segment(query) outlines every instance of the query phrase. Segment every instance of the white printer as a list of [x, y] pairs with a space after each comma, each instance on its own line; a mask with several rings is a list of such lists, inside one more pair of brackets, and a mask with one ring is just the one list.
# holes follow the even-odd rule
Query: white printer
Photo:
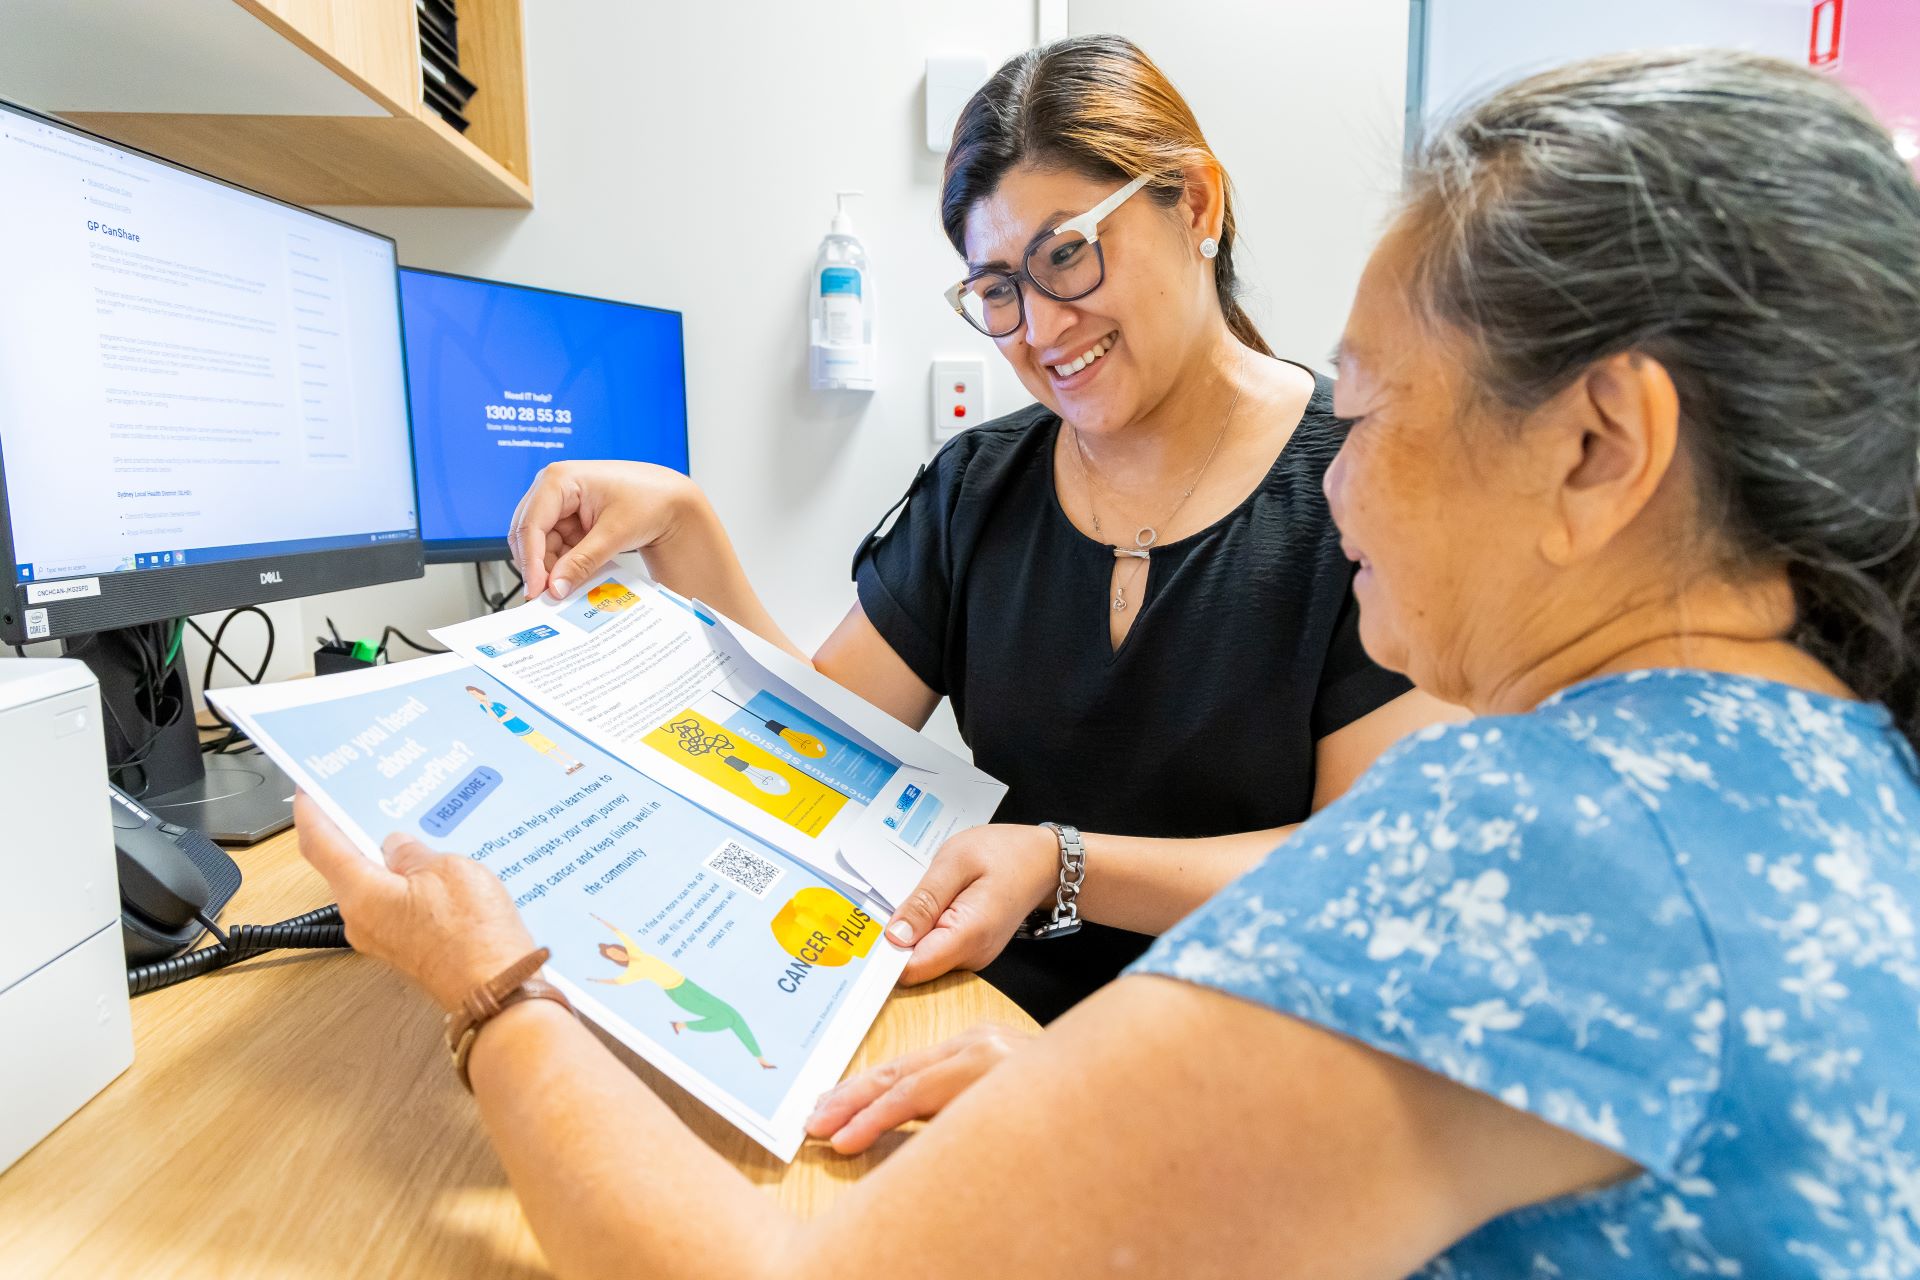
[[97, 679], [83, 663], [64, 659], [0, 660], [0, 815], [4, 815], [6, 837], [0, 840], [0, 1170], [4, 1170], [132, 1064], [133, 1050], [115, 855], [108, 801]]

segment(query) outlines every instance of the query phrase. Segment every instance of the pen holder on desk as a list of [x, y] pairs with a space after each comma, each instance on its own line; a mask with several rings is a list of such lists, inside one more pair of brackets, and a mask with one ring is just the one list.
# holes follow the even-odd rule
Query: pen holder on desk
[[343, 642], [332, 642], [321, 645], [314, 653], [314, 672], [317, 677], [348, 671], [359, 670], [375, 665], [378, 651], [369, 641], [362, 640], [350, 644]]

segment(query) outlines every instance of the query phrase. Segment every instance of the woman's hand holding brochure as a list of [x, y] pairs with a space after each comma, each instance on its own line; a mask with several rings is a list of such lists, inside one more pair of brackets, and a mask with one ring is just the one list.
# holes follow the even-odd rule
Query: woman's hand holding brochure
[[295, 811], [303, 857], [326, 879], [339, 904], [350, 944], [357, 950], [385, 961], [421, 988], [443, 1011], [455, 1011], [469, 993], [536, 949], [534, 941], [500, 881], [480, 863], [465, 857], [431, 850], [418, 840], [395, 831], [383, 840], [384, 868], [365, 856], [303, 791], [296, 796]]

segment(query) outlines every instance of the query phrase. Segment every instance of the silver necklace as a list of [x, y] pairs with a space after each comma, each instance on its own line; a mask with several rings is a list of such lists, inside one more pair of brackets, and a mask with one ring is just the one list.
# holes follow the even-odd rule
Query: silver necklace
[[[1183, 508], [1207, 472], [1234, 417], [1240, 398], [1240, 392], [1237, 388], [1230, 408], [1206, 458], [1173, 507], [1158, 524], [1168, 527]], [[1158, 526], [1146, 524], [1135, 531], [1133, 548], [1111, 544], [1115, 559], [1129, 559], [1141, 562], [1143, 572], [1152, 549], [1159, 541]], [[1104, 540], [1104, 532], [1094, 501], [1095, 491], [1102, 487], [1093, 469], [1090, 458], [1078, 429], [1069, 423], [1088, 482], [1089, 513], [1096, 538]], [[1125, 592], [1142, 576], [1138, 571], [1126, 581], [1116, 584], [1110, 609], [1117, 614], [1129, 608]]]

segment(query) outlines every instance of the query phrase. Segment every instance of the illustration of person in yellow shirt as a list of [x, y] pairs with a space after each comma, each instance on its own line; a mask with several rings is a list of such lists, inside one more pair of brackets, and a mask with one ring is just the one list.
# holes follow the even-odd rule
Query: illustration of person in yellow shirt
[[617, 926], [595, 914], [593, 918], [611, 930], [619, 939], [619, 943], [603, 943], [597, 948], [603, 956], [625, 970], [621, 977], [590, 979], [595, 982], [610, 985], [626, 985], [641, 981], [654, 982], [678, 1006], [695, 1017], [689, 1021], [675, 1021], [670, 1024], [676, 1035], [684, 1030], [703, 1033], [732, 1032], [763, 1069], [775, 1069], [776, 1065], [765, 1058], [756, 1039], [737, 1010], [690, 980], [663, 960], [646, 952]]
[[526, 721], [513, 712], [502, 702], [490, 700], [485, 691], [469, 684], [466, 689], [487, 712], [523, 742], [561, 765], [567, 775], [584, 768], [584, 762], [575, 760], [560, 748], [551, 738], [536, 730]]

